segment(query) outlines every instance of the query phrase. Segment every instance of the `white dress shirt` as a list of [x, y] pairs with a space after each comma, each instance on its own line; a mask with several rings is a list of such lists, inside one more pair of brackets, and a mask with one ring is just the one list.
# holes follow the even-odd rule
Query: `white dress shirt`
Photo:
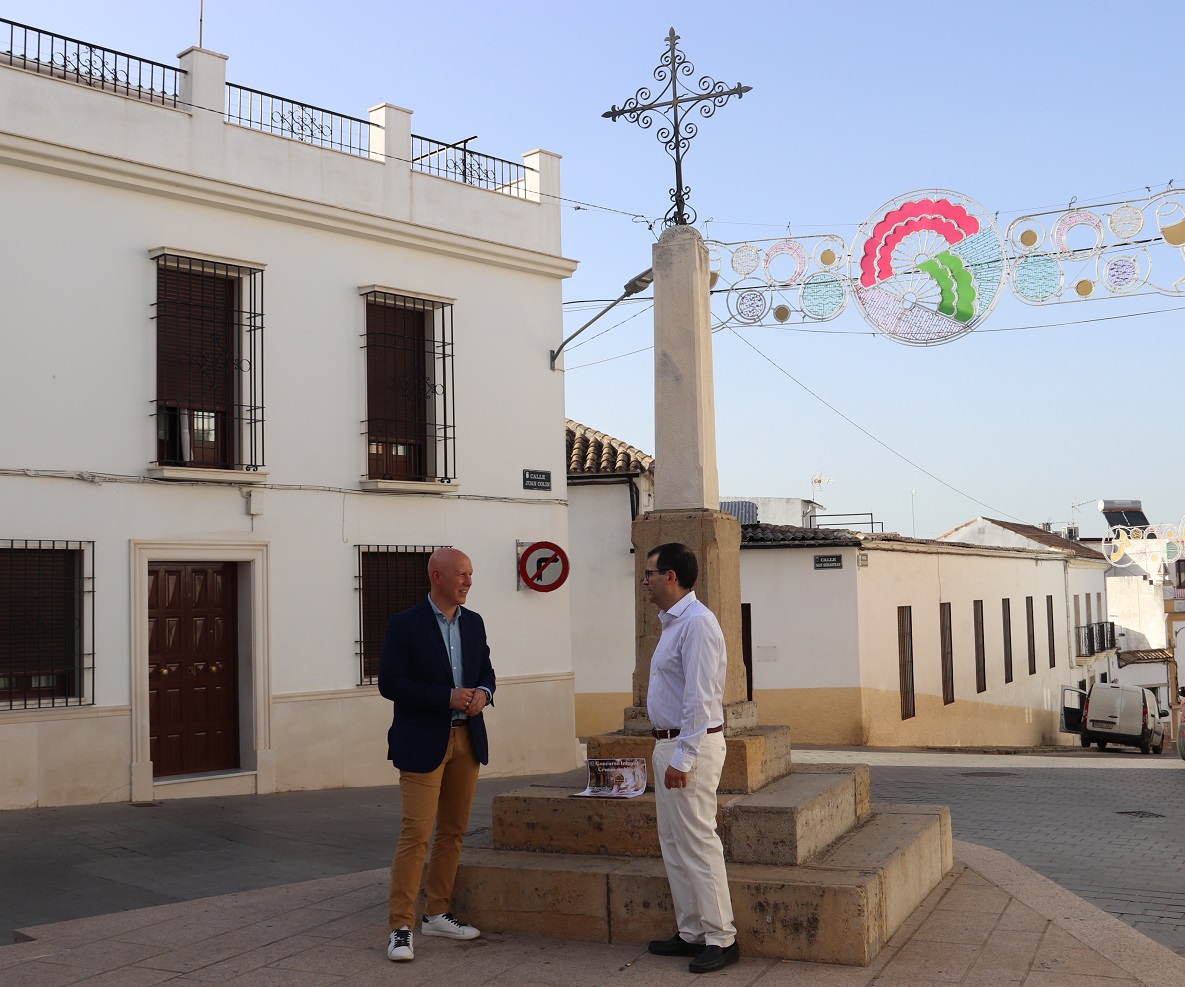
[[651, 661], [647, 701], [648, 716], [654, 727], [661, 730], [679, 729], [676, 750], [669, 763], [677, 770], [687, 772], [694, 767], [700, 744], [708, 728], [723, 724], [723, 701], [727, 664], [724, 637], [715, 615], [690, 592], [668, 610], [658, 612], [663, 631]]

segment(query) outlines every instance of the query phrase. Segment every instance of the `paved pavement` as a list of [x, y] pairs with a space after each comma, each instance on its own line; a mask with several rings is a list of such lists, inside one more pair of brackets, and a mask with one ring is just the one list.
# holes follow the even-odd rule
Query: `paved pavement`
[[[386, 865], [398, 824], [398, 791], [393, 787], [170, 802], [141, 807], [124, 804], [0, 812], [0, 932], [23, 927], [36, 941], [0, 948], [0, 985], [206, 983], [311, 985], [387, 983], [562, 984], [683, 984], [695, 979], [672, 960], [649, 957], [636, 946], [561, 943], [513, 936], [489, 936], [471, 945], [417, 939], [417, 962], [394, 968], [383, 956]], [[1107, 756], [1031, 757], [852, 750], [795, 752], [799, 762], [855, 760], [871, 763], [874, 799], [951, 804], [959, 865], [868, 969], [840, 968], [749, 959], [717, 976], [746, 984], [881, 987], [943, 983], [1037, 987], [1168, 987], [1185, 983], [1185, 961], [1134, 930], [1140, 928], [1178, 951], [1185, 886], [1182, 868], [1185, 764], [1171, 757]], [[523, 778], [482, 781], [472, 826], [488, 828], [490, 796], [524, 784]], [[1063, 887], [1088, 895], [1129, 923], [1122, 924]], [[581, 773], [529, 781], [582, 785]], [[1156, 811], [1164, 820], [1122, 813]], [[1022, 863], [993, 850], [998, 845]]]

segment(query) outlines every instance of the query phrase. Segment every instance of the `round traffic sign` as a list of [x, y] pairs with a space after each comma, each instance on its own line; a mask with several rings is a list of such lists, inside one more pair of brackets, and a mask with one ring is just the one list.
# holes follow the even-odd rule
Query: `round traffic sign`
[[527, 546], [520, 555], [518, 565], [519, 576], [527, 588], [539, 592], [549, 592], [559, 588], [567, 579], [570, 569], [570, 563], [564, 550], [552, 542], [540, 541]]

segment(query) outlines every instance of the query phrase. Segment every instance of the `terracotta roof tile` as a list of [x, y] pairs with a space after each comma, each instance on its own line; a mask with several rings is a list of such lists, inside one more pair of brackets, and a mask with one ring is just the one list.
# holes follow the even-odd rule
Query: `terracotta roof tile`
[[1147, 649], [1143, 650], [1118, 651], [1117, 656], [1118, 667], [1124, 667], [1131, 664], [1165, 662], [1173, 659], [1173, 652], [1166, 649]]
[[[1079, 542], [1070, 540], [1037, 526], [984, 517], [979, 520], [986, 521], [1053, 549], [1071, 552], [1080, 557], [1097, 561], [1104, 558], [1101, 553]], [[958, 531], [966, 525], [962, 525], [939, 537], [943, 539]]]
[[834, 547], [857, 546], [862, 544], [860, 538], [853, 532], [846, 529], [826, 528], [811, 528], [798, 526], [758, 523], [741, 525], [741, 548], [747, 548], [811, 545], [817, 547]]
[[568, 478], [595, 475], [637, 475], [650, 472], [654, 465], [654, 458], [621, 440], [566, 418], [565, 431]]

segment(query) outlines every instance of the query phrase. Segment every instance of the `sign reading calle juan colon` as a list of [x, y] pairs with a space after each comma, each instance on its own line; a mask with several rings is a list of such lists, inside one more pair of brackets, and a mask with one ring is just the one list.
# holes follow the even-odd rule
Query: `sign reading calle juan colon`
[[528, 490], [532, 489], [549, 491], [552, 489], [551, 482], [551, 470], [539, 470], [523, 469], [523, 489]]

